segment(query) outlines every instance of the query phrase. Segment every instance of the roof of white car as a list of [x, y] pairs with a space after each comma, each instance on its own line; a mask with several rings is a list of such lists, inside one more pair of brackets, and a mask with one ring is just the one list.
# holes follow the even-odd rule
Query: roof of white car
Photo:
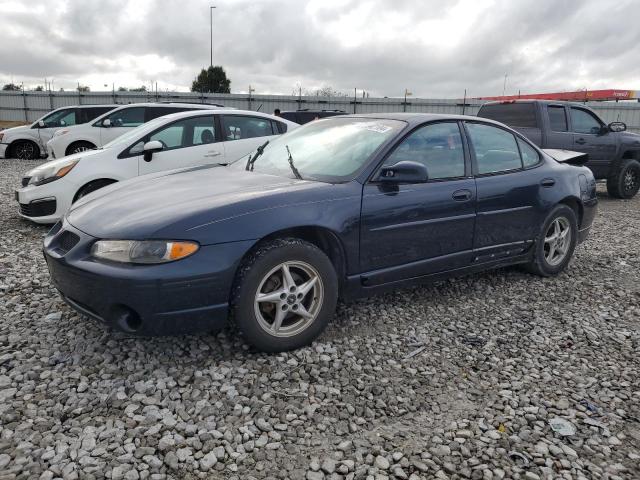
[[[292, 125], [297, 125], [296, 123], [267, 113], [248, 110], [243, 110], [227, 108], [219, 108], [214, 111], [206, 113], [209, 114], [222, 114], [245, 115], [258, 116], [275, 120]], [[204, 112], [196, 110], [189, 111], [186, 111], [168, 114], [159, 118], [165, 119], [168, 121], [182, 118], [186, 118], [194, 116], [202, 116]]]

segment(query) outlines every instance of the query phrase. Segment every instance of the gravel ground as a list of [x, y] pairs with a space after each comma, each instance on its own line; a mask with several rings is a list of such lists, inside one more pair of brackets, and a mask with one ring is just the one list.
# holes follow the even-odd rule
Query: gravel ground
[[310, 347], [286, 354], [270, 355], [254, 353], [230, 330], [217, 335], [140, 339], [108, 331], [65, 306], [51, 286], [40, 249], [46, 229], [18, 219], [12, 194], [22, 172], [38, 163], [1, 160], [0, 175], [0, 478], [224, 479], [403, 479], [452, 478], [493, 479], [592, 478], [613, 479], [640, 478], [640, 279], [637, 241], [640, 230], [640, 201], [615, 201], [600, 193], [600, 211], [589, 241], [580, 247], [568, 271], [556, 279], [541, 279], [512, 268], [416, 288], [340, 306], [336, 319], [326, 333]]

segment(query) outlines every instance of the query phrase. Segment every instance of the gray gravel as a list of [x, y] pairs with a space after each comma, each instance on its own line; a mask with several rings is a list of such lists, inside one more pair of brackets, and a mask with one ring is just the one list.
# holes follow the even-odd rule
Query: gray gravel
[[219, 334], [171, 338], [139, 339], [108, 331], [68, 309], [50, 286], [40, 247], [46, 229], [18, 219], [12, 194], [22, 172], [38, 163], [0, 160], [0, 479], [25, 478], [197, 479], [417, 479], [444, 478], [499, 479], [594, 478], [611, 479], [640, 478], [640, 401], [639, 268], [640, 200], [615, 201], [600, 193], [600, 211], [589, 242], [579, 248], [568, 272], [555, 279], [541, 279], [512, 268], [407, 290], [341, 306], [333, 325], [313, 346], [279, 356], [254, 353], [230, 330]]

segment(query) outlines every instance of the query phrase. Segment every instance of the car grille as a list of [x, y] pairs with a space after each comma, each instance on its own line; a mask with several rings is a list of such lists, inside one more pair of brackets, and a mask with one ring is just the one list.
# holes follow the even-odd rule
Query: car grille
[[73, 248], [80, 240], [79, 236], [72, 232], [68, 231], [63, 231], [56, 239], [56, 243], [58, 244], [57, 248], [61, 253], [65, 254]]
[[28, 185], [31, 178], [32, 177], [27, 176], [25, 177], [23, 177], [21, 183], [23, 187], [26, 187]]
[[57, 206], [55, 198], [50, 200], [37, 201], [26, 204], [20, 203], [20, 211], [22, 215], [29, 217], [40, 217], [54, 214], [56, 210]]

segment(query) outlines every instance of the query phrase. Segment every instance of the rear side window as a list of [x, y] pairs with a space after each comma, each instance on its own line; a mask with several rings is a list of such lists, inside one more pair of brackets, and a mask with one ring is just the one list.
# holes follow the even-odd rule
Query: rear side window
[[113, 109], [113, 107], [91, 107], [89, 108], [84, 108], [78, 109], [79, 123], [87, 123], [91, 121], [101, 115]]
[[224, 115], [222, 119], [224, 127], [223, 132], [223, 140], [227, 141], [261, 137], [274, 135], [271, 120], [263, 118], [238, 115]]
[[522, 159], [523, 166], [526, 168], [531, 167], [539, 163], [540, 159], [538, 152], [526, 142], [518, 138], [517, 140], [521, 155]]
[[508, 171], [522, 168], [522, 164], [517, 144], [514, 135], [506, 131], [496, 127], [488, 125], [475, 123], [467, 123], [467, 128], [469, 135], [475, 154], [479, 174], [488, 174]]
[[477, 116], [494, 120], [513, 127], [532, 128], [536, 128], [537, 126], [534, 104], [530, 103], [510, 103], [506, 104], [494, 104], [482, 106]]
[[134, 107], [132, 108], [126, 108], [113, 113], [107, 117], [110, 121], [112, 127], [136, 127], [143, 124], [145, 121], [145, 107]]
[[566, 111], [563, 106], [548, 106], [547, 108], [550, 124], [551, 130], [557, 132], [567, 132], [568, 130]]

